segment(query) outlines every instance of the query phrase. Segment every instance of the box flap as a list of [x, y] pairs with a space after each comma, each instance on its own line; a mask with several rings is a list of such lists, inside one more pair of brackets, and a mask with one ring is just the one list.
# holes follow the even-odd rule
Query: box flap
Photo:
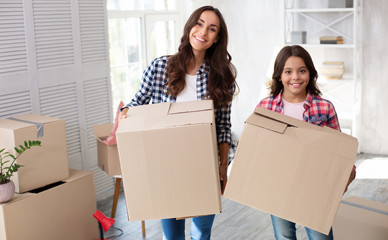
[[117, 134], [124, 132], [135, 132], [140, 131], [160, 129], [168, 127], [172, 127], [197, 124], [210, 123], [210, 124], [214, 122], [214, 113], [212, 100], [200, 100], [202, 101], [197, 101], [173, 103], [162, 103], [139, 106], [129, 108], [127, 114], [127, 118], [122, 120], [119, 125], [117, 132]]
[[105, 138], [109, 136], [111, 131], [113, 127], [113, 123], [109, 123], [105, 124], [93, 125], [92, 127], [94, 131], [95, 136], [99, 138]]
[[350, 140], [354, 141], [358, 142], [359, 141], [355, 138], [347, 134], [341, 132], [337, 130], [326, 126], [322, 127], [309, 123], [278, 113], [262, 107], [257, 107], [254, 112], [255, 114], [259, 115], [275, 120], [279, 122], [285, 123], [292, 126], [310, 129], [318, 131], [323, 131], [329, 133], [338, 135], [342, 137], [352, 139]]
[[247, 125], [248, 124], [251, 124], [257, 126], [273, 131], [280, 133], [284, 133], [284, 132], [288, 125], [285, 123], [277, 121], [274, 121], [268, 118], [261, 115], [253, 114], [246, 120]]
[[180, 113], [195, 112], [202, 111], [213, 110], [213, 101], [211, 100], [199, 100], [197, 101], [182, 102], [176, 103], [171, 103], [170, 108], [168, 114], [175, 114]]

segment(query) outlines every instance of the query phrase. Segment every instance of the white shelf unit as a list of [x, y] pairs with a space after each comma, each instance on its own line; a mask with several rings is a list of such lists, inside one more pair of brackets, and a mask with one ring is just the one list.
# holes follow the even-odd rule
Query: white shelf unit
[[[306, 43], [300, 44], [303, 47], [311, 54], [314, 64], [318, 71], [318, 83], [323, 97], [331, 101], [335, 106], [340, 122], [343, 131], [357, 137], [356, 128], [361, 99], [361, 65], [362, 53], [361, 48], [362, 6], [362, 0], [353, 0], [353, 8], [328, 8], [328, 1], [314, 0], [284, 0], [284, 45], [291, 45], [291, 31], [306, 31]], [[345, 66], [345, 73], [342, 79], [326, 79], [320, 73], [321, 66], [323, 61], [343, 61]], [[343, 40], [343, 44], [320, 44], [319, 36], [342, 36]]]

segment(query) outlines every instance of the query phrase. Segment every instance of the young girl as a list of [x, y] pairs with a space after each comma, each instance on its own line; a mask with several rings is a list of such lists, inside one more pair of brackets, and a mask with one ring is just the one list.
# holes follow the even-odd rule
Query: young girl
[[[295, 45], [293, 46], [287, 46], [281, 49], [275, 61], [270, 92], [270, 96], [262, 100], [258, 105], [276, 112], [280, 113], [320, 126], [327, 126], [339, 130], [340, 128], [336, 112], [332, 103], [329, 101], [320, 97], [321, 93], [317, 85], [317, 73], [312, 60], [308, 52], [300, 46]], [[275, 216], [271, 215], [275, 236], [277, 240], [292, 239], [296, 239], [296, 232], [295, 223], [286, 220]], [[329, 240], [333, 239], [333, 234], [331, 229], [329, 235], [325, 235], [306, 227], [307, 234], [310, 240]], [[347, 187], [352, 182], [355, 177], [355, 166], [348, 181]]]
[[[227, 50], [228, 34], [225, 22], [219, 10], [210, 6], [205, 6], [194, 11], [186, 23], [178, 51], [175, 55], [156, 58], [144, 72], [141, 87], [129, 104], [123, 108], [119, 118], [125, 118], [129, 107], [151, 103], [188, 101], [206, 99], [212, 99], [215, 107], [216, 128], [219, 152], [221, 189], [223, 194], [227, 180], [227, 166], [229, 145], [231, 144], [231, 124], [230, 120], [231, 110], [231, 102], [236, 90], [237, 85], [235, 81], [236, 75], [235, 67], [231, 63], [231, 57]], [[196, 217], [192, 219], [191, 234], [192, 239], [210, 239], [211, 230], [215, 215]], [[168, 240], [185, 240], [185, 220], [163, 219], [162, 222], [164, 238]]]

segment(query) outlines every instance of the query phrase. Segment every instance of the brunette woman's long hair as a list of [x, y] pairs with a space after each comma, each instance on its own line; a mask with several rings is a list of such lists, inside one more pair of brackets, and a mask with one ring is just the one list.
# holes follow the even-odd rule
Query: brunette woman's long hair
[[209, 66], [208, 85], [208, 97], [213, 100], [215, 107], [223, 106], [232, 101], [233, 97], [238, 91], [238, 87], [235, 80], [237, 73], [236, 69], [231, 62], [232, 56], [227, 52], [228, 34], [226, 25], [222, 15], [217, 8], [210, 6], [204, 6], [194, 11], [186, 23], [184, 29], [184, 31], [178, 51], [175, 55], [170, 56], [166, 68], [168, 79], [165, 85], [167, 86], [167, 93], [174, 97], [175, 97], [185, 88], [185, 80], [186, 68], [194, 57], [189, 37], [190, 31], [197, 23], [202, 12], [209, 10], [217, 14], [220, 22], [220, 29], [217, 37], [218, 41], [211, 46], [206, 52], [205, 57], [205, 63]]
[[275, 97], [282, 91], [284, 87], [281, 81], [281, 76], [284, 69], [285, 64], [289, 57], [293, 56], [300, 57], [304, 62], [310, 74], [309, 82], [306, 88], [306, 91], [312, 94], [319, 96], [322, 94], [318, 87], [317, 82], [318, 75], [317, 71], [314, 66], [312, 59], [309, 53], [302, 47], [298, 45], [293, 45], [291, 46], [286, 46], [281, 49], [276, 58], [274, 66], [274, 71], [272, 76], [272, 80], [270, 90], [270, 96]]

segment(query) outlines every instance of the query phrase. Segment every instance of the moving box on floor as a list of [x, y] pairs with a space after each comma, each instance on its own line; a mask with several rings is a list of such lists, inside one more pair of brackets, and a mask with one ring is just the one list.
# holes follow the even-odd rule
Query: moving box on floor
[[331, 227], [354, 163], [356, 158], [358, 144], [357, 139], [327, 127], [321, 127], [298, 120], [263, 108], [258, 107], [255, 111], [245, 122], [225, 192], [225, 197], [260, 210], [297, 223], [327, 234]]
[[380, 240], [388, 240], [388, 205], [381, 203], [356, 197], [350, 197], [342, 200], [335, 219], [333, 226], [334, 239], [339, 240], [363, 240], [367, 239]]
[[113, 127], [113, 122], [108, 124], [93, 125], [93, 128], [95, 135], [98, 139], [97, 141], [98, 161], [98, 166], [106, 173], [110, 176], [121, 175], [121, 170], [117, 148], [117, 144], [108, 145], [103, 142], [109, 135]]
[[24, 141], [33, 140], [37, 140], [41, 141], [41, 147], [33, 147], [24, 153], [18, 158], [17, 163], [23, 165], [14, 175], [11, 179], [15, 182], [15, 191], [19, 193], [25, 192], [37, 188], [68, 178], [69, 174], [65, 124], [65, 120], [34, 114], [27, 114], [6, 119], [0, 119], [0, 147], [5, 149], [12, 154], [17, 156], [14, 147], [24, 146]]
[[116, 134], [122, 172], [123, 185], [129, 220], [137, 220], [173, 218], [221, 213], [221, 200], [217, 148], [213, 103], [210, 99], [199, 101], [176, 103], [163, 103], [140, 106], [129, 108], [126, 119], [121, 120]]
[[93, 173], [89, 172], [79, 171], [70, 169], [70, 178], [47, 187], [20, 194], [15, 194], [14, 198], [9, 202], [0, 205], [0, 239], [9, 240], [34, 239], [45, 240], [63, 240], [67, 239], [78, 240], [94, 240], [98, 238], [98, 224], [93, 215], [96, 210], [96, 199], [93, 176]]

